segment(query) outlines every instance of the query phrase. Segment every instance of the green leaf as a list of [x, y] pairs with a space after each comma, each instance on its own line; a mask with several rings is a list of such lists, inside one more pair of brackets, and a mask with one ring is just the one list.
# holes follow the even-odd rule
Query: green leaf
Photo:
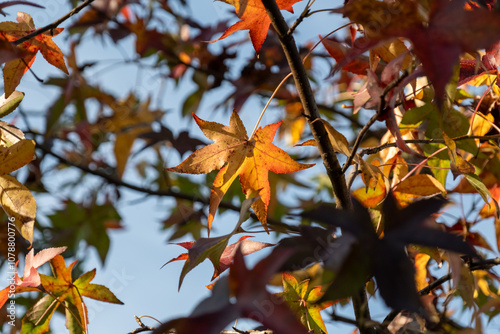
[[21, 334], [38, 334], [47, 333], [49, 330], [49, 323], [54, 312], [59, 304], [51, 295], [46, 295], [39, 300], [38, 300], [34, 306], [28, 310], [22, 320]]
[[18, 91], [14, 91], [8, 98], [5, 98], [5, 94], [2, 94], [2, 96], [0, 96], [0, 118], [6, 116], [16, 109], [23, 99], [25, 95], [23, 92]]
[[471, 173], [469, 174], [464, 174], [464, 176], [469, 183], [476, 189], [486, 203], [490, 206], [488, 199], [488, 195], [491, 198], [496, 208], [497, 216], [499, 215], [500, 211], [499, 205], [497, 201], [491, 196], [491, 194], [488, 189], [484, 184], [483, 181], [476, 175]]

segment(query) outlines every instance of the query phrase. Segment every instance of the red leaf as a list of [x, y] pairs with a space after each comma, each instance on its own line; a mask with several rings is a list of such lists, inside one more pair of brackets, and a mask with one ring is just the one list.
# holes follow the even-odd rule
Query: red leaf
[[[267, 14], [264, 6], [261, 0], [250, 0], [246, 1], [236, 0], [221, 0], [235, 6], [236, 12], [238, 16], [241, 20], [236, 23], [226, 30], [222, 36], [217, 39], [209, 42], [215, 42], [225, 38], [237, 31], [242, 30], [249, 30], [251, 40], [254, 48], [257, 53], [260, 51], [261, 47], [267, 36], [267, 34], [271, 21]], [[293, 13], [292, 5], [302, 0], [278, 0], [277, 3], [278, 7], [282, 10], [286, 10]], [[244, 2], [244, 6], [240, 5]]]

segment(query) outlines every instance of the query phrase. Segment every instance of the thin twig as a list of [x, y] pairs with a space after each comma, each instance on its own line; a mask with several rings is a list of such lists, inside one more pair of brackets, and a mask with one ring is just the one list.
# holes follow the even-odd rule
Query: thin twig
[[[379, 152], [385, 149], [393, 147], [397, 147], [397, 143], [393, 142], [389, 143], [386, 143], [382, 145], [374, 147], [365, 148], [361, 150], [358, 154], [361, 156], [374, 154]], [[472, 135], [474, 136], [465, 135], [453, 138], [450, 138], [454, 141], [461, 141], [469, 139], [489, 140], [496, 139], [500, 139], [500, 133], [495, 135], [483, 136]], [[405, 140], [405, 144], [422, 144], [441, 143], [445, 143], [444, 139], [415, 139], [413, 140]]]
[[22, 37], [16, 40], [11, 42], [14, 45], [18, 45], [45, 32], [56, 28], [62, 23], [71, 17], [79, 12], [84, 8], [90, 5], [94, 0], [86, 0], [78, 6], [73, 9], [69, 12], [57, 20], [48, 25], [38, 29], [29, 34]]
[[295, 21], [290, 27], [287, 33], [288, 35], [292, 35], [295, 30], [305, 17], [309, 16], [311, 5], [316, 1], [314, 0], [309, 0], [305, 8], [298, 18]]
[[[418, 295], [422, 296], [426, 295], [446, 282], [452, 279], [451, 273], [449, 273], [437, 279], [422, 289], [418, 291]], [[492, 258], [494, 259], [489, 259], [473, 262], [470, 266], [470, 271], [483, 270], [489, 269], [492, 267], [500, 264], [500, 258]], [[382, 324], [387, 325], [395, 318], [400, 311], [393, 310], [386, 316]]]
[[[90, 168], [90, 167], [73, 162], [54, 152], [45, 143], [35, 140], [37, 148], [59, 160], [63, 164], [74, 167], [82, 171], [92, 175], [97, 176], [116, 186], [123, 187], [142, 193], [160, 197], [171, 197], [188, 201], [193, 202], [201, 203], [205, 205], [209, 205], [209, 200], [199, 196], [183, 193], [171, 190], [155, 190], [138, 186], [122, 180], [112, 175], [99, 170]], [[298, 228], [287, 224], [275, 219], [268, 217], [267, 222], [270, 228], [276, 227], [283, 228], [291, 232], [297, 232]], [[222, 201], [219, 206], [219, 207], [231, 210], [232, 211], [240, 212], [241, 207], [230, 203]], [[253, 219], [258, 220], [257, 216], [253, 213], [250, 215]]]
[[[152, 331], [156, 329], [156, 327], [151, 326], [147, 326], [142, 322], [141, 318], [147, 316], [143, 316], [139, 317], [135, 315], [134, 316], [134, 317], [136, 321], [139, 325], [140, 327], [135, 329], [128, 333], [129, 334], [134, 334], [146, 331]], [[149, 317], [148, 315], [147, 317]], [[152, 318], [151, 316], [150, 318]], [[161, 325], [161, 322], [160, 323]]]
[[357, 150], [364, 136], [369, 129], [378, 119], [386, 107], [386, 103], [385, 98], [388, 93], [400, 83], [403, 79], [407, 77], [409, 73], [405, 70], [402, 75], [387, 85], [384, 89], [380, 97], [380, 102], [376, 112], [370, 119], [367, 123], [361, 130], [358, 135], [352, 148], [352, 152], [348, 158], [342, 169], [342, 173], [345, 173], [351, 164], [357, 152]]

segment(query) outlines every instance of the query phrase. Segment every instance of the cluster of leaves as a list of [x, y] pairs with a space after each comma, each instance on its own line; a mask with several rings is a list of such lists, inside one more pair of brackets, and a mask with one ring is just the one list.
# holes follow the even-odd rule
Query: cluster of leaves
[[[105, 302], [123, 304], [106, 286], [90, 283], [95, 278], [96, 270], [89, 271], [73, 281], [72, 270], [78, 261], [75, 261], [67, 268], [64, 259], [60, 254], [68, 247], [46, 248], [35, 255], [32, 246], [34, 242], [34, 230], [36, 215], [36, 201], [30, 190], [15, 178], [9, 174], [16, 171], [36, 159], [35, 154], [36, 142], [25, 138], [24, 132], [12, 124], [0, 120], [0, 204], [8, 219], [8, 224], [2, 244], [7, 251], [9, 271], [15, 274], [7, 281], [11, 284], [0, 292], [0, 307], [6, 306], [9, 310], [16, 309], [12, 304], [16, 294], [33, 291], [41, 292], [43, 296], [28, 310], [22, 320], [21, 333], [44, 333], [49, 331], [49, 323], [54, 313], [60, 306], [65, 309], [67, 327], [71, 333], [86, 333], [88, 322], [87, 309], [83, 300], [83, 296]], [[23, 92], [15, 90], [24, 75], [31, 67], [39, 51], [50, 64], [68, 74], [63, 53], [51, 39], [64, 29], [56, 28], [48, 32], [36, 33], [34, 23], [29, 14], [18, 12], [16, 22], [5, 21], [0, 23], [3, 71], [5, 93], [0, 98], [0, 117], [4, 117], [12, 113], [20, 104], [25, 96]], [[11, 226], [15, 226], [22, 237], [28, 242], [31, 249], [24, 260], [24, 276], [20, 277], [17, 272], [18, 260], [14, 266], [12, 259], [17, 247]], [[50, 260], [53, 276], [41, 275], [37, 269]], [[0, 4], [1, 8], [22, 4], [37, 7], [42, 6], [26, 1], [11, 1]], [[2, 320], [15, 328], [15, 319], [11, 318]], [[109, 245], [109, 240], [104, 232], [106, 240], [103, 259]], [[23, 42], [22, 38], [34, 33], [32, 37]]]
[[[470, 326], [480, 333], [483, 316], [492, 318], [500, 312], [499, 280], [483, 257], [500, 252], [500, 85], [498, 81], [500, 12], [496, 1], [405, 0], [399, 1], [351, 0], [339, 8], [316, 8], [313, 0], [225, 0], [233, 6], [236, 23], [220, 22], [206, 27], [186, 14], [187, 1], [122, 1], [83, 2], [77, 9], [84, 11], [68, 27], [71, 43], [65, 58], [52, 38], [64, 31], [57, 24], [37, 31], [29, 14], [19, 13], [16, 22], [0, 22], [0, 60], [4, 65], [4, 96], [0, 102], [0, 116], [6, 116], [18, 107], [25, 94], [15, 90], [39, 51], [48, 62], [66, 74], [45, 81], [59, 92], [46, 113], [44, 127], [23, 132], [10, 123], [0, 122], [0, 204], [24, 238], [41, 250], [35, 257], [33, 250], [26, 255], [24, 277], [15, 276], [15, 293], [38, 290], [45, 295], [32, 303], [23, 319], [22, 332], [47, 332], [54, 311], [63, 304], [70, 333], [86, 332], [87, 316], [82, 296], [113, 303], [122, 303], [105, 287], [91, 283], [96, 270], [71, 278], [74, 262], [67, 268], [60, 253], [74, 254], [82, 247], [94, 247], [104, 264], [110, 244], [109, 230], [122, 227], [119, 209], [122, 187], [158, 197], [175, 198], [175, 205], [166, 214], [164, 227], [171, 232], [169, 242], [187, 236], [192, 239], [175, 243], [188, 250], [168, 262], [185, 261], [180, 274], [179, 289], [186, 275], [207, 258], [214, 265], [212, 296], [200, 303], [190, 316], [165, 322], [156, 332], [176, 329], [177, 333], [217, 333], [235, 319], [247, 316], [277, 333], [327, 333], [321, 311], [352, 303], [357, 319], [333, 318], [356, 326], [363, 333], [399, 331], [401, 318], [412, 319], [421, 331], [453, 332], [466, 329], [446, 307], [452, 298], [475, 310]], [[165, 80], [179, 85], [189, 79], [196, 88], [186, 95], [178, 114], [187, 122], [192, 117], [211, 145], [165, 121], [165, 111], [138, 90], [118, 96], [92, 82], [88, 70], [100, 66], [99, 62], [78, 62], [78, 47], [97, 35], [120, 46], [132, 36], [135, 66], [153, 68]], [[67, 193], [61, 209], [45, 217], [37, 217], [33, 192], [46, 192], [48, 169], [42, 161], [74, 169], [80, 176], [63, 185]], [[337, 34], [328, 33], [312, 51], [310, 42], [296, 47], [293, 39], [303, 22], [325, 14], [350, 20]], [[271, 96], [279, 121], [259, 127], [261, 118], [249, 136], [239, 115], [248, 106], [250, 97], [266, 100]], [[217, 97], [220, 110], [234, 109], [228, 122], [202, 119], [198, 116], [208, 95]], [[240, 211], [240, 218], [228, 234], [209, 236], [221, 217], [216, 211]], [[371, 320], [366, 294], [381, 298], [392, 311], [384, 321]], [[273, 250], [251, 270], [245, 265], [244, 256], [268, 248]], [[71, 194], [89, 178], [97, 180], [84, 201]], [[475, 226], [485, 221], [496, 230], [496, 248]], [[293, 157], [273, 143], [278, 128], [282, 145], [295, 143], [301, 156]], [[277, 245], [249, 239], [252, 232], [276, 233]], [[54, 276], [39, 275], [37, 267], [50, 260]], [[27, 175], [23, 184], [9, 174], [26, 165]], [[326, 80], [314, 70], [326, 61], [332, 70]], [[434, 264], [451, 268], [447, 279], [438, 279]], [[289, 28], [279, 10], [291, 11], [295, 20]], [[271, 294], [266, 288], [270, 282], [283, 286], [283, 293]], [[127, 181], [134, 172], [148, 188]], [[254, 53], [246, 53], [247, 35], [240, 30], [248, 30]], [[257, 225], [245, 224], [250, 207]], [[306, 185], [295, 174], [310, 175], [316, 173]], [[179, 173], [209, 175], [196, 181]], [[303, 189], [299, 199], [287, 195], [297, 187]], [[1, 291], [0, 302], [5, 303], [12, 288]], [[166, 95], [164, 85], [158, 85], [158, 96]], [[188, 152], [193, 152], [175, 167], [171, 167]], [[448, 289], [441, 284], [451, 278], [453, 283]], [[473, 199], [468, 203], [452, 201], [461, 198]], [[241, 233], [239, 240], [230, 245], [230, 239]], [[291, 72], [296, 84], [287, 81]], [[319, 202], [334, 202], [336, 208]], [[12, 1], [9, 5], [31, 3]]]

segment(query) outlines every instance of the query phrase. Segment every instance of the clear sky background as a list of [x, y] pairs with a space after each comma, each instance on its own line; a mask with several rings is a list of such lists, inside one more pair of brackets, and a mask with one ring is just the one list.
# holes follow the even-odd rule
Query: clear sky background
[[[93, 282], [108, 286], [125, 305], [121, 306], [86, 299], [90, 320], [89, 330], [90, 334], [113, 333], [126, 333], [138, 327], [133, 315], [150, 315], [162, 321], [182, 316], [187, 316], [198, 302], [209, 295], [209, 290], [204, 286], [210, 282], [213, 268], [209, 261], [205, 261], [186, 276], [181, 290], [177, 291], [179, 275], [184, 262], [172, 263], [160, 270], [161, 265], [185, 251], [181, 247], [167, 244], [168, 232], [162, 230], [162, 223], [174, 201], [151, 196], [146, 198], [142, 194], [122, 188], [122, 196], [118, 210], [123, 220], [124, 230], [110, 231], [111, 243], [105, 266], [101, 267], [97, 253], [91, 248], [81, 251], [90, 253], [91, 261], [86, 261], [87, 270], [97, 268], [97, 274]], [[88, 61], [105, 60], [102, 65], [88, 69], [89, 84], [96, 84], [118, 96], [126, 97], [131, 90], [143, 97], [153, 94], [153, 101], [159, 101], [157, 94], [158, 88], [162, 83], [158, 73], [131, 65], [124, 65], [123, 60], [133, 58], [134, 39], [129, 38], [122, 40], [117, 48], [108, 38], [93, 37], [85, 39], [86, 43], [79, 46], [77, 54], [79, 65]], [[190, 129], [201, 139], [207, 142], [193, 121], [179, 119], [181, 103], [194, 87], [186, 79], [176, 88], [172, 82], [166, 82], [168, 93], [161, 97], [161, 105], [155, 106], [169, 111], [164, 119], [165, 124], [182, 130]], [[28, 72], [17, 89], [27, 93], [22, 105], [23, 110], [41, 112], [31, 117], [31, 126], [40, 128], [43, 123], [43, 116], [47, 108], [57, 96], [58, 90], [43, 89]], [[46, 10], [22, 6], [9, 7], [7, 20], [15, 21], [16, 9], [31, 14], [37, 27], [45, 26], [70, 10], [66, 0], [45, 0]], [[297, 37], [300, 41], [318, 41], [318, 34], [325, 35], [342, 24], [339, 15], [318, 14], [312, 19], [306, 19], [299, 29]], [[191, 15], [205, 24], [215, 24], [221, 20], [229, 18], [235, 23], [235, 17], [227, 14], [234, 8], [220, 1], [188, 1], [197, 4], [191, 8]], [[229, 114], [214, 110], [214, 105], [229, 93], [223, 87], [203, 100], [199, 110], [199, 117], [212, 119], [228, 125]], [[247, 130], [251, 131], [262, 108], [262, 101], [252, 98], [240, 113]], [[232, 212], [227, 212], [216, 219], [212, 236], [222, 235], [232, 229], [238, 215]], [[32, 69], [42, 79], [64, 75], [46, 63], [39, 55]], [[45, 195], [40, 195], [37, 199], [40, 218], [57, 208], [57, 201]], [[351, 333], [354, 327], [329, 323], [328, 328], [331, 333]], [[64, 32], [53, 40], [67, 52], [69, 47], [68, 34]], [[133, 183], [148, 187], [138, 178], [133, 169], [129, 168], [123, 177]], [[262, 124], [268, 124], [279, 120], [280, 113], [272, 109], [264, 117]], [[53, 320], [54, 333], [65, 333], [64, 319], [60, 317]], [[322, 166], [317, 166], [300, 176], [304, 182], [314, 175], [322, 172]], [[375, 316], [384, 316], [387, 310], [379, 303], [372, 310]], [[331, 1], [317, 0], [314, 9], [324, 8], [332, 5]], [[265, 251], [246, 257], [247, 263], [254, 264]], [[273, 236], [259, 235], [254, 239], [263, 242], [274, 242]], [[230, 43], [228, 38], [210, 47], [219, 48]], [[330, 69], [320, 63], [316, 71], [324, 71], [324, 78]], [[61, 183], [55, 183], [48, 186], [51, 191], [58, 191]], [[170, 167], [181, 161], [179, 156], [169, 160]], [[248, 42], [247, 57], [253, 57], [255, 53]], [[60, 181], [74, 177], [75, 173], [68, 171]], [[298, 14], [305, 4], [299, 3], [294, 6]], [[339, 313], [352, 317], [350, 308]], [[140, 154], [135, 159], [148, 159], [148, 155]], [[84, 188], [74, 196], [86, 196]], [[247, 329], [244, 322], [239, 322], [238, 328]], [[238, 40], [247, 32], [237, 32]], [[147, 325], [156, 325], [153, 321], [145, 319]], [[341, 6], [341, 1], [336, 1], [332, 6]], [[284, 146], [287, 151], [300, 152]], [[67, 21], [61, 27], [67, 27], [71, 21]], [[294, 17], [287, 13], [286, 18]], [[324, 315], [325, 323], [329, 316]]]

